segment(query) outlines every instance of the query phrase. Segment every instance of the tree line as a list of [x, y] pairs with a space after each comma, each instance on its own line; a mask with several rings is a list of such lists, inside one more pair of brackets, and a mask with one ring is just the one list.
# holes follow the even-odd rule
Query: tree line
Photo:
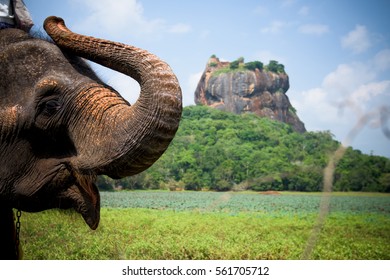
[[[203, 106], [190, 106], [184, 108], [180, 127], [172, 143], [162, 157], [149, 169], [137, 175], [119, 180], [113, 180], [105, 176], [99, 176], [98, 181], [99, 188], [109, 190], [114, 188], [131, 189], [212, 190], [216, 191], [247, 190], [264, 191], [268, 190], [283, 191], [321, 191], [323, 186], [323, 171], [328, 162], [330, 157], [340, 145], [334, 138], [330, 131], [325, 131], [297, 133], [287, 124], [260, 117], [250, 113], [237, 115]], [[384, 157], [364, 154], [358, 150], [348, 147], [342, 159], [338, 162], [334, 174], [334, 191], [359, 191], [390, 192], [390, 159]]]

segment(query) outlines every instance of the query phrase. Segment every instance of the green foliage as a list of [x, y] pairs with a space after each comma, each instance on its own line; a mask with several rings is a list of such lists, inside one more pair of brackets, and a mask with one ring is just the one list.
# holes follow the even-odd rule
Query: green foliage
[[[279, 74], [284, 74], [286, 73], [283, 64], [278, 63], [278, 61], [274, 60], [270, 60], [269, 64], [265, 66], [264, 66], [262, 62], [258, 61], [254, 61], [246, 63], [244, 63], [244, 59], [245, 58], [241, 57], [234, 61], [233, 61], [227, 66], [218, 70], [214, 71], [212, 75], [216, 76], [222, 74], [230, 73], [240, 71], [254, 71], [257, 69], [261, 70], [259, 71], [264, 71], [262, 70], [273, 72]], [[210, 63], [209, 66], [214, 67], [218, 65], [215, 63]], [[212, 54], [211, 58], [216, 58], [216, 56]]]
[[[218, 75], [228, 73], [243, 71], [248, 71], [246, 70], [253, 71], [259, 69], [261, 72], [263, 69], [263, 63], [259, 61], [255, 61], [246, 63], [244, 63], [244, 59], [245, 58], [241, 57], [236, 60], [231, 62], [228, 66], [217, 70], [213, 72], [213, 75]], [[218, 65], [214, 63], [210, 63], [209, 66], [213, 67]]]
[[348, 148], [344, 156], [340, 161], [336, 169], [335, 176], [336, 181], [335, 184], [335, 190], [346, 191], [367, 191], [390, 192], [390, 181], [389, 179], [390, 161], [383, 157], [379, 157], [363, 154], [359, 151]]
[[[240, 213], [266, 213], [273, 216], [296, 215], [303, 215], [318, 212], [322, 197], [320, 193], [312, 193], [282, 192], [277, 195], [264, 195], [253, 192], [229, 192], [225, 193], [217, 192], [192, 192], [147, 191], [118, 191], [114, 192], [101, 192], [101, 206], [104, 208], [140, 208], [172, 210], [176, 212], [181, 211], [191, 211], [210, 212], [229, 213], [236, 216]], [[361, 193], [359, 196], [352, 193], [345, 194], [341, 193], [333, 193], [330, 203], [330, 208], [332, 213], [340, 212], [344, 213], [365, 214], [379, 214], [390, 215], [389, 194], [379, 194]]]
[[[212, 72], [212, 76], [218, 76], [218, 75], [231, 73], [238, 72], [246, 71], [248, 70], [239, 65], [233, 65], [233, 69], [231, 66], [231, 63], [229, 66], [220, 68]], [[234, 68], [235, 67], [237, 68]]]
[[234, 60], [236, 61], [231, 62], [229, 67], [231, 68], [229, 69], [237, 69], [239, 66], [240, 62], [238, 60]]
[[267, 70], [275, 73], [285, 73], [284, 66], [283, 64], [279, 64], [278, 62], [274, 60], [270, 60], [269, 64], [266, 67]]
[[259, 69], [260, 71], [263, 70], [263, 63], [259, 61], [252, 61], [254, 62], [249, 62], [244, 65], [246, 69], [254, 71], [255, 69]]
[[[105, 180], [103, 185], [105, 190], [110, 182], [116, 187], [120, 186], [125, 189], [137, 189], [160, 188], [167, 189], [184, 188], [188, 190], [207, 190], [225, 191], [235, 189], [243, 190], [248, 189], [260, 191], [266, 190], [315, 191], [321, 191], [323, 182], [323, 169], [327, 164], [330, 156], [340, 145], [329, 131], [297, 133], [287, 124], [250, 114], [237, 115], [202, 106], [190, 106], [184, 108], [180, 127], [171, 145], [162, 157], [148, 170], [138, 175], [117, 181]], [[362, 154], [361, 152], [349, 148], [336, 168], [334, 178], [334, 189], [340, 191], [369, 191], [390, 192], [389, 180], [390, 168], [390, 160], [383, 157]], [[172, 182], [173, 186], [169, 186], [168, 182]]]
[[293, 114], [294, 115], [298, 114], [297, 113], [297, 112], [296, 108], [291, 105], [289, 108], [289, 112]]

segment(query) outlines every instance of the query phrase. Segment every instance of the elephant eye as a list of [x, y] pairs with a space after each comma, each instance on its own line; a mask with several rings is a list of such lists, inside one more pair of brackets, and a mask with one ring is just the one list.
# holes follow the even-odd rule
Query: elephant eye
[[50, 116], [54, 114], [61, 109], [61, 102], [58, 100], [49, 100], [44, 104], [43, 113], [46, 115]]

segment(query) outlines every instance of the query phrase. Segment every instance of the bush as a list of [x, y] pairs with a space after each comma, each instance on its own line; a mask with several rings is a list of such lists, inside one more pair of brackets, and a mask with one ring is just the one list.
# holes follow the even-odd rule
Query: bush
[[249, 70], [253, 70], [257, 69], [262, 70], [263, 68], [263, 63], [259, 61], [255, 61], [251, 62], [245, 63], [245, 68]]
[[279, 64], [278, 62], [274, 60], [270, 60], [269, 64], [266, 67], [268, 71], [276, 73], [285, 73], [284, 66], [283, 64]]
[[239, 62], [240, 61], [236, 60], [232, 62], [231, 62], [229, 67], [231, 68], [229, 69], [237, 69], [239, 66]]

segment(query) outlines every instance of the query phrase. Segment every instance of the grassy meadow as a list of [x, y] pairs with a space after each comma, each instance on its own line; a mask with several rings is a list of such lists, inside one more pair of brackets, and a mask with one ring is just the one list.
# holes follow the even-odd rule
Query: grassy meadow
[[[318, 193], [286, 193], [266, 195], [253, 192], [248, 193], [134, 191], [136, 192], [102, 192], [101, 223], [96, 231], [90, 230], [80, 215], [72, 211], [51, 210], [38, 213], [22, 213], [21, 239], [25, 259], [224, 259], [301, 259], [316, 227], [318, 214], [322, 196]], [[334, 193], [330, 199], [329, 212], [321, 229], [315, 237], [310, 255], [304, 258], [319, 259], [390, 259], [390, 194], [350, 193]]]

